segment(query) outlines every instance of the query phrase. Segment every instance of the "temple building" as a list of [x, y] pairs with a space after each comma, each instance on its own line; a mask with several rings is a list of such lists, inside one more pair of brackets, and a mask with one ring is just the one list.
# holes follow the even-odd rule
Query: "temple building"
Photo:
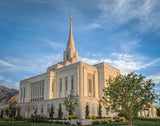
[[[96, 116], [98, 115], [99, 107], [99, 100], [103, 95], [103, 89], [107, 86], [106, 81], [107, 79], [116, 77], [120, 72], [120, 70], [110, 65], [103, 62], [93, 65], [88, 64], [82, 61], [78, 61], [78, 52], [76, 51], [75, 44], [73, 37], [72, 24], [72, 14], [70, 17], [70, 26], [69, 37], [66, 49], [63, 54], [63, 61], [56, 64], [48, 67], [45, 73], [20, 81], [19, 92], [19, 98], [18, 105], [21, 106], [21, 115], [27, 118], [34, 114], [34, 109], [37, 108], [37, 114], [49, 117], [49, 113], [52, 103], [54, 107], [54, 118], [58, 117], [59, 104], [62, 104], [63, 118], [67, 118], [68, 114], [63, 104], [64, 98], [70, 94], [71, 90], [73, 90], [73, 94], [77, 96], [79, 102], [79, 106], [73, 114], [79, 116], [81, 120], [85, 118], [85, 110], [87, 103], [89, 106], [89, 111], [90, 111], [89, 115], [91, 116], [95, 115]], [[102, 108], [102, 116], [105, 117], [110, 116], [114, 116], [114, 113], [112, 113], [103, 107]], [[154, 114], [151, 111], [150, 114]], [[155, 115], [149, 115], [153, 117]]]
[[[99, 98], [103, 96], [103, 92], [102, 90], [106, 84], [106, 80], [110, 77], [116, 77], [120, 72], [118, 69], [105, 63], [101, 63], [93, 65], [91, 65], [81, 61], [78, 61], [78, 53], [75, 47], [75, 43], [73, 39], [72, 24], [72, 14], [70, 17], [70, 26], [69, 37], [66, 49], [63, 54], [63, 61], [56, 64], [52, 66], [48, 67], [46, 73], [26, 79], [20, 82], [19, 90], [20, 92], [19, 103], [21, 106], [25, 106], [25, 104], [32, 106], [29, 113], [29, 110], [28, 113], [24, 107], [22, 115], [29, 116], [29, 118], [34, 111], [32, 109], [35, 107], [39, 108], [37, 114], [48, 116], [49, 115], [48, 110], [53, 102], [55, 110], [59, 110], [58, 109], [60, 103], [63, 105], [63, 101], [65, 97], [69, 95], [71, 90], [73, 90], [74, 95], [77, 95], [79, 102], [79, 106], [74, 114], [79, 116], [81, 118], [85, 118], [85, 108], [88, 103], [90, 111], [90, 116], [94, 115], [98, 115]], [[65, 109], [65, 106], [62, 106], [62, 109], [64, 113], [63, 115], [65, 118], [68, 114]], [[104, 116], [109, 116], [110, 113], [108, 111], [104, 110], [102, 114]], [[57, 117], [58, 111], [55, 112], [54, 117]]]

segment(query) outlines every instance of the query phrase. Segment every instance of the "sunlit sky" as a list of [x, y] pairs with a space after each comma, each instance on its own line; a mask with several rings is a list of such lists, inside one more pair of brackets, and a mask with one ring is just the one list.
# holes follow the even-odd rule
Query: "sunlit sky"
[[4, 85], [10, 88], [14, 88], [18, 89], [20, 80], [21, 80], [46, 72], [47, 67], [55, 64], [63, 59], [63, 52], [66, 48], [69, 32], [70, 14], [72, 14], [73, 35], [75, 43], [76, 49], [79, 53], [79, 61], [83, 61], [93, 65], [100, 62], [105, 62], [121, 70], [122, 75], [135, 70], [136, 74], [141, 74], [147, 77], [147, 79], [152, 79], [156, 84], [156, 92], [160, 94], [160, 0], [0, 0], [0, 85]]

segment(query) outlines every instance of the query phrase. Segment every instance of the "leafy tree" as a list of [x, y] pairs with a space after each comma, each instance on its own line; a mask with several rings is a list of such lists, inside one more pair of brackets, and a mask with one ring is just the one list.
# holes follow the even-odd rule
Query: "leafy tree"
[[128, 118], [128, 124], [131, 126], [132, 126], [132, 117], [137, 113], [144, 110], [148, 109], [152, 104], [155, 98], [157, 97], [154, 91], [154, 86], [155, 84], [151, 81], [153, 80], [145, 80], [145, 77], [140, 74], [139, 76], [133, 72], [130, 73], [126, 75], [118, 75], [116, 78], [112, 79], [111, 78], [106, 82], [110, 85], [103, 90], [104, 92], [103, 102], [105, 106], [106, 106], [110, 109], [116, 112], [121, 112], [126, 114]]
[[61, 102], [59, 105], [58, 114], [58, 119], [62, 119], [63, 114], [61, 106]]
[[102, 115], [102, 106], [100, 100], [99, 103], [99, 112], [98, 112], [101, 117]]
[[3, 118], [4, 110], [5, 109], [1, 109], [1, 113], [0, 117]]
[[53, 118], [54, 110], [54, 108], [53, 103], [51, 104], [50, 115], [49, 114], [50, 118]]
[[[66, 111], [70, 112], [69, 113], [69, 115], [73, 115], [73, 113], [76, 109], [78, 106], [78, 100], [76, 96], [74, 95], [72, 90], [71, 89], [70, 95], [66, 97], [65, 96], [64, 102], [65, 103], [63, 103], [66, 109]], [[71, 117], [70, 120], [70, 125], [72, 125], [71, 122]]]
[[71, 91], [70, 95], [67, 97], [65, 97], [63, 105], [64, 104], [67, 112], [68, 110], [69, 114], [69, 115], [73, 115], [73, 113], [76, 109], [76, 108], [78, 105], [78, 100], [76, 96], [74, 94], [73, 96], [73, 91]]
[[89, 116], [90, 111], [89, 110], [89, 106], [87, 102], [85, 109], [85, 116], [86, 120], [88, 115]]

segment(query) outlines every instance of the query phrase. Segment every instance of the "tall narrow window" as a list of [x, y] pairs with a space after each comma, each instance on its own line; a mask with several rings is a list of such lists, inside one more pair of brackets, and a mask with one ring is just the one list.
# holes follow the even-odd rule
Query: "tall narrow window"
[[39, 91], [40, 87], [39, 89], [39, 83], [38, 86], [38, 98], [39, 96]]
[[23, 101], [25, 101], [25, 87], [24, 90], [24, 94]]
[[47, 104], [47, 112], [51, 111], [50, 110], [50, 104]]
[[23, 90], [21, 87], [21, 97], [22, 99]]
[[43, 113], [43, 105], [41, 105], [41, 113]]
[[68, 51], [67, 54], [67, 61], [69, 57]]
[[68, 90], [68, 81], [67, 76], [65, 79], [65, 83], [66, 91]]
[[42, 84], [40, 82], [40, 97], [41, 95], [42, 90], [41, 92], [42, 89]]
[[72, 74], [71, 79], [71, 90], [74, 90], [74, 76]]
[[62, 92], [62, 79], [60, 79], [60, 92]]
[[44, 96], [44, 82], [42, 85], [42, 96]]
[[89, 92], [91, 93], [92, 92], [92, 88], [91, 79], [88, 79]]

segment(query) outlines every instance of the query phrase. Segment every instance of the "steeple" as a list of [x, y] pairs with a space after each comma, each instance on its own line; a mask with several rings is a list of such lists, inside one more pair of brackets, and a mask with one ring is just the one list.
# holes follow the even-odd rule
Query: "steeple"
[[70, 15], [70, 25], [69, 38], [67, 43], [67, 47], [65, 51], [64, 52], [63, 59], [63, 63], [67, 65], [68, 64], [69, 64], [73, 63], [78, 62], [78, 53], [75, 48], [75, 44], [73, 39], [72, 26], [72, 15]]
[[69, 49], [70, 48], [74, 49], [75, 48], [75, 44], [73, 39], [72, 26], [72, 13], [70, 16], [70, 25], [69, 38], [67, 44], [67, 48]]

